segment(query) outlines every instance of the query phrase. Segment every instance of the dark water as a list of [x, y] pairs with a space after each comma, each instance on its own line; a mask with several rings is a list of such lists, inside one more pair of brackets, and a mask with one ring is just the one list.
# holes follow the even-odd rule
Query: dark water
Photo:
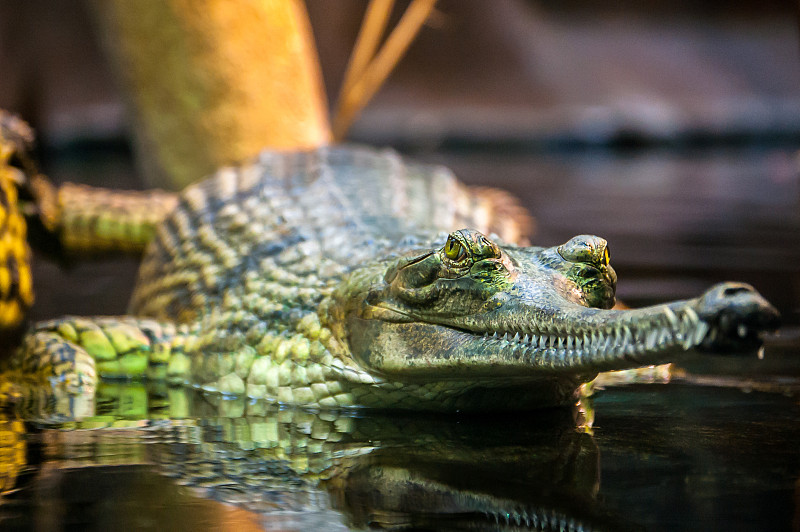
[[205, 530], [216, 529], [325, 530], [370, 528], [442, 530], [513, 530], [539, 527], [546, 530], [796, 530], [800, 462], [797, 400], [780, 394], [672, 383], [613, 388], [600, 393], [584, 407], [595, 410], [593, 429], [585, 428], [583, 411], [568, 409], [487, 417], [313, 413], [216, 398], [179, 390], [149, 390], [134, 386], [102, 389], [95, 416], [90, 405], [60, 405], [61, 413], [79, 421], [15, 422], [11, 413], [1, 425], [3, 483], [7, 488], [0, 505], [2, 530]]
[[[483, 530], [539, 528], [557, 530], [800, 530], [800, 380], [798, 314], [800, 287], [800, 182], [795, 149], [776, 147], [719, 150], [550, 153], [417, 153], [417, 158], [449, 164], [469, 183], [499, 185], [514, 191], [538, 218], [537, 243], [551, 245], [583, 232], [607, 237], [619, 279], [619, 296], [632, 305], [693, 296], [714, 282], [731, 279], [751, 282], [784, 313], [785, 328], [768, 339], [763, 361], [752, 354], [734, 357], [696, 356], [682, 363], [671, 383], [612, 386], [598, 392], [580, 408], [488, 417], [326, 413], [307, 412], [205, 396], [189, 391], [106, 385], [93, 400], [29, 401], [5, 412], [0, 428], [0, 530], [331, 530], [342, 529]], [[136, 265], [131, 258], [72, 264], [66, 271], [43, 259], [37, 265], [38, 300], [35, 315], [123, 313]], [[55, 177], [121, 185], [133, 183], [131, 166], [117, 155], [85, 154], [77, 159], [58, 160], [49, 170]]]

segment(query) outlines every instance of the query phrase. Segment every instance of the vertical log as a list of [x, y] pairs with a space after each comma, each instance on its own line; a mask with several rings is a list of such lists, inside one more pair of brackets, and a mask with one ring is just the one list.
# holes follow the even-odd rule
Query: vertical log
[[96, 0], [92, 3], [102, 34], [132, 108], [138, 157], [151, 184], [181, 188], [220, 167], [252, 156], [265, 147], [296, 149], [323, 145], [330, 141], [331, 135], [319, 64], [305, 7], [301, 0]]

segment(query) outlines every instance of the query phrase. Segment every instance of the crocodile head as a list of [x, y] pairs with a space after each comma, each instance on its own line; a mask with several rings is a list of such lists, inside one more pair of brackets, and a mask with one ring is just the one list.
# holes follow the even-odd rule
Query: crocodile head
[[413, 378], [468, 379], [571, 375], [590, 378], [599, 371], [621, 369], [670, 361], [676, 353], [696, 348], [737, 350], [759, 344], [759, 332], [777, 327], [778, 312], [750, 286], [737, 283], [721, 283], [697, 298], [633, 310], [614, 310], [616, 275], [610, 264], [607, 242], [599, 237], [581, 235], [556, 248], [502, 246], [477, 231], [462, 230], [451, 233], [442, 247], [403, 256], [384, 267], [382, 276], [364, 276], [357, 290], [349, 290], [345, 333], [354, 359], [374, 373], [396, 379]]

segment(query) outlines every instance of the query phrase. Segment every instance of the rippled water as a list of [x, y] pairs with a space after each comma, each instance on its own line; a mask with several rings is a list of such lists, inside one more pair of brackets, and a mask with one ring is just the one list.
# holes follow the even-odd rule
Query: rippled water
[[[0, 530], [207, 530], [334, 530], [339, 529], [488, 530], [525, 528], [607, 530], [800, 530], [800, 438], [798, 301], [800, 296], [800, 190], [793, 150], [776, 148], [719, 152], [594, 153], [535, 156], [520, 154], [417, 154], [423, 159], [449, 163], [466, 181], [506, 186], [537, 214], [539, 243], [551, 245], [578, 233], [596, 233], [609, 239], [620, 282], [619, 295], [634, 305], [694, 295], [715, 281], [730, 279], [749, 281], [780, 307], [788, 326], [768, 340], [763, 361], [753, 353], [736, 357], [695, 356], [681, 364], [670, 383], [612, 386], [596, 392], [581, 408], [485, 416], [310, 412], [214, 397], [180, 389], [103, 385], [96, 399], [32, 397], [3, 413], [0, 427]], [[47, 261], [39, 262], [37, 319], [68, 313], [123, 313], [135, 261], [115, 259], [60, 270]], [[63, 162], [50, 169], [57, 178], [86, 177], [123, 183], [132, 172], [127, 162], [94, 158], [93, 164]]]

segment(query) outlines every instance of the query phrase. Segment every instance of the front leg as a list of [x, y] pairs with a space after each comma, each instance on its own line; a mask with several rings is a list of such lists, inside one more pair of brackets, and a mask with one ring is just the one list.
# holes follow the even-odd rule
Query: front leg
[[22, 345], [11, 362], [11, 369], [21, 373], [26, 378], [31, 378], [52, 383], [56, 387], [71, 393], [92, 393], [96, 386], [98, 378], [140, 381], [145, 379], [154, 381], [173, 380], [185, 380], [189, 369], [188, 360], [182, 351], [188, 331], [186, 327], [160, 321], [127, 317], [65, 317], [37, 324], [25, 338]]

